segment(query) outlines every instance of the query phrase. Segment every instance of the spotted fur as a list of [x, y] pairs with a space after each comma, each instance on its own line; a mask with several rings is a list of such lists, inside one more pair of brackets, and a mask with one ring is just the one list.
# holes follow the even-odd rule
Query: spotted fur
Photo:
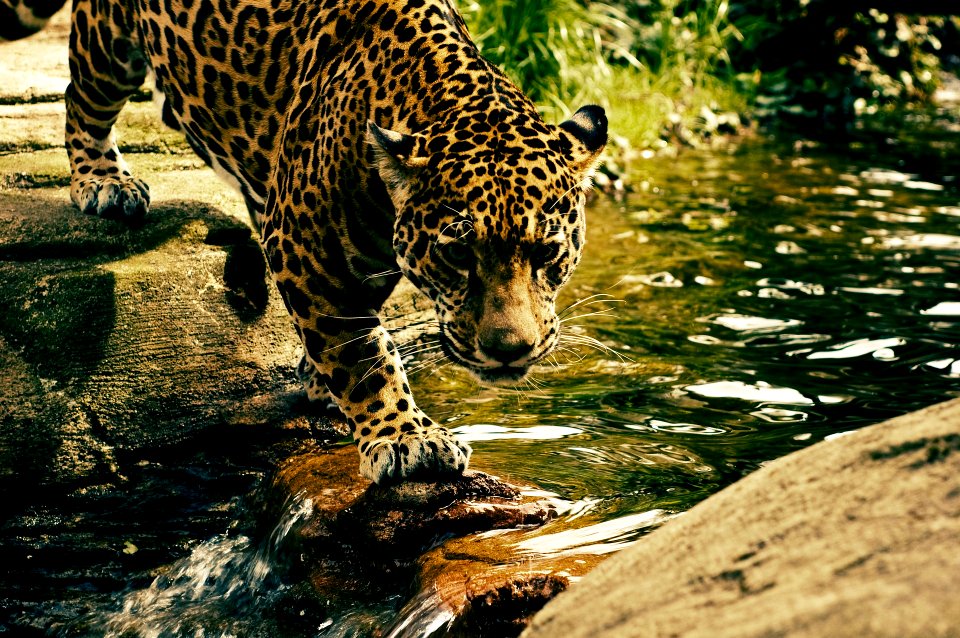
[[[83, 212], [126, 219], [143, 217], [150, 203], [148, 186], [132, 175], [118, 150], [111, 130], [122, 107], [152, 69], [165, 123], [183, 132], [196, 152], [240, 189], [255, 221], [266, 260], [306, 352], [299, 372], [312, 399], [332, 398], [349, 422], [359, 445], [361, 473], [375, 482], [464, 471], [471, 450], [416, 407], [397, 349], [376, 315], [402, 274], [434, 300], [445, 354], [491, 383], [517, 380], [556, 345], [560, 329], [553, 302], [578, 262], [584, 242], [584, 200], [591, 170], [606, 141], [606, 120], [600, 107], [586, 106], [558, 127], [545, 124], [530, 101], [499, 70], [480, 56], [451, 0], [74, 0], [65, 140], [72, 170], [71, 198]], [[35, 31], [63, 0], [0, 0], [0, 11], [13, 15], [3, 36], [9, 39]]]

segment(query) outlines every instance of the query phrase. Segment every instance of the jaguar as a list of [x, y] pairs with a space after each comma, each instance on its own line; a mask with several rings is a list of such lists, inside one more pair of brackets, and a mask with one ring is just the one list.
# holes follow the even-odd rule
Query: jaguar
[[[608, 138], [604, 109], [587, 104], [557, 126], [545, 123], [532, 101], [478, 50], [452, 0], [73, 0], [69, 55], [70, 82], [66, 90], [65, 144], [71, 167], [70, 198], [82, 212], [126, 221], [143, 220], [151, 201], [148, 185], [134, 175], [118, 149], [113, 129], [123, 105], [151, 78], [164, 123], [182, 132], [195, 152], [243, 195], [267, 265], [305, 350], [298, 370], [310, 400], [333, 403], [347, 420], [358, 446], [361, 474], [376, 483], [463, 473], [472, 450], [416, 406], [399, 351], [378, 314], [399, 280], [404, 276], [434, 302], [443, 353], [487, 384], [514, 383], [556, 346], [561, 328], [555, 307], [557, 294], [580, 261], [585, 239], [584, 206], [592, 174]], [[0, 38], [11, 40], [37, 32], [66, 0], [0, 0]]]

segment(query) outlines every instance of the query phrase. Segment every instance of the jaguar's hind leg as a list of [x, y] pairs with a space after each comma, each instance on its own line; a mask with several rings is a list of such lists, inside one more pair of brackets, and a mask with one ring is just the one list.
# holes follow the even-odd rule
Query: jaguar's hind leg
[[143, 83], [147, 70], [147, 64], [140, 47], [133, 15], [128, 3], [75, 0], [69, 53], [71, 82], [66, 91], [66, 146], [71, 166], [71, 198], [83, 213], [130, 220], [140, 218], [146, 213], [149, 203], [149, 190], [146, 184], [132, 175], [116, 144], [113, 127], [123, 106]]

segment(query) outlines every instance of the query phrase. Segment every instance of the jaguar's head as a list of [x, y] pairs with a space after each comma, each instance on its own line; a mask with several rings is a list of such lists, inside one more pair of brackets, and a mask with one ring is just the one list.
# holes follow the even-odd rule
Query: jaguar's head
[[607, 122], [601, 107], [587, 106], [558, 126], [548, 126], [531, 113], [464, 113], [451, 124], [432, 126], [420, 134], [404, 135], [369, 124], [368, 137], [380, 175], [394, 203], [396, 219], [393, 243], [399, 267], [408, 278], [434, 301], [441, 330], [441, 342], [447, 355], [488, 383], [509, 383], [523, 378], [529, 367], [554, 349], [561, 327], [555, 308], [556, 295], [578, 264], [585, 241], [584, 205], [590, 177], [607, 138]]

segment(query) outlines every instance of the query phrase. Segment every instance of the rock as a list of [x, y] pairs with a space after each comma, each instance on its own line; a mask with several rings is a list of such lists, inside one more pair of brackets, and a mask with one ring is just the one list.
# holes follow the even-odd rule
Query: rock
[[411, 482], [390, 486], [375, 486], [357, 474], [357, 454], [352, 445], [331, 449], [313, 447], [283, 461], [274, 481], [260, 493], [259, 500], [267, 514], [254, 512], [255, 520], [261, 527], [259, 536], [266, 536], [288, 509], [309, 498], [312, 513], [288, 534], [283, 554], [294, 557], [314, 588], [315, 594], [331, 608], [352, 608], [360, 600], [383, 600], [405, 595], [412, 580], [418, 592], [399, 612], [388, 618], [368, 619], [362, 630], [373, 635], [414, 635], [437, 622], [447, 624], [447, 636], [515, 636], [522, 630], [530, 616], [560, 591], [600, 562], [603, 554], [593, 548], [556, 545], [557, 552], [526, 551], [532, 540], [557, 531], [551, 526], [542, 526], [568, 505], [531, 488], [521, 488], [484, 473], [472, 471], [457, 479], [438, 482]]
[[960, 635], [960, 492], [960, 400], [953, 400], [807, 448], [775, 461], [705, 501], [605, 563], [538, 613], [523, 637], [607, 638], [673, 636], [747, 637], [756, 636], [874, 636], [923, 637]]
[[[67, 403], [93, 425], [104, 444], [128, 449], [175, 442], [208, 425], [231, 421], [231, 414], [251, 397], [288, 392], [294, 387], [298, 345], [281, 302], [275, 297], [265, 314], [238, 314], [229, 303], [223, 273], [229, 246], [210, 245], [206, 240], [217, 228], [235, 228], [248, 240], [250, 231], [236, 220], [203, 203], [159, 204], [143, 229], [129, 229], [105, 220], [83, 217], [68, 204], [0, 192], [0, 280], [0, 302], [6, 310], [0, 316], [0, 333], [10, 356], [23, 360], [34, 405]], [[24, 403], [22, 389], [4, 399], [11, 408]], [[59, 429], [60, 418], [47, 421], [43, 427]], [[15, 389], [9, 385], [0, 395]]]
[[446, 636], [453, 638], [471, 638], [477, 636], [515, 637], [525, 628], [531, 617], [549, 601], [601, 562], [604, 557], [583, 548], [574, 548], [570, 551], [544, 554], [523, 552], [521, 538], [542, 537], [549, 534], [549, 525], [532, 529], [494, 534], [476, 534], [448, 540], [418, 560], [417, 580], [419, 593], [399, 614], [393, 626], [427, 626], [427, 621], [441, 615], [447, 619]]
[[[56, 149], [66, 160], [66, 154], [63, 149], [66, 108], [62, 100], [32, 104], [4, 104], [0, 96], [0, 150], [34, 151], [44, 149]], [[183, 135], [159, 123], [159, 109], [151, 102], [129, 102], [122, 111], [115, 128], [119, 149], [122, 153], [133, 155], [139, 153], [179, 154], [189, 157], [195, 157]], [[30, 121], [30, 126], [22, 126], [25, 120]], [[32, 74], [23, 74], [28, 78]]]
[[[253, 240], [244, 203], [190, 152], [181, 135], [165, 129], [149, 104], [131, 104], [118, 127], [130, 164], [151, 186], [154, 207], [138, 228], [80, 214], [69, 201], [69, 166], [62, 146], [63, 102], [15, 103], [33, 99], [22, 91], [0, 106], [0, 268], [0, 490], [7, 501], [24, 498], [38, 488], [65, 489], [120, 481], [145, 452], [249, 424], [301, 431], [304, 436], [336, 437], [322, 419], [302, 408], [303, 397], [295, 372], [300, 346], [274, 286], [265, 281], [262, 255]], [[9, 55], [27, 46], [43, 59], [30, 67], [67, 73], [51, 60], [43, 38], [56, 35], [59, 54], [66, 58], [65, 11], [38, 37], [4, 46], [4, 60], [18, 65], [21, 78], [30, 79], [25, 56]]]
[[353, 444], [330, 449], [314, 448], [285, 460], [263, 500], [271, 514], [263, 518], [269, 525], [276, 521], [291, 497], [312, 500], [312, 515], [296, 534], [308, 564], [329, 559], [348, 560], [354, 567], [380, 569], [385, 564], [411, 563], [441, 538], [473, 532], [542, 524], [552, 515], [547, 502], [523, 498], [520, 489], [481, 472], [469, 471], [462, 476], [436, 482], [412, 481], [386, 486], [373, 485], [358, 474], [358, 456]]

